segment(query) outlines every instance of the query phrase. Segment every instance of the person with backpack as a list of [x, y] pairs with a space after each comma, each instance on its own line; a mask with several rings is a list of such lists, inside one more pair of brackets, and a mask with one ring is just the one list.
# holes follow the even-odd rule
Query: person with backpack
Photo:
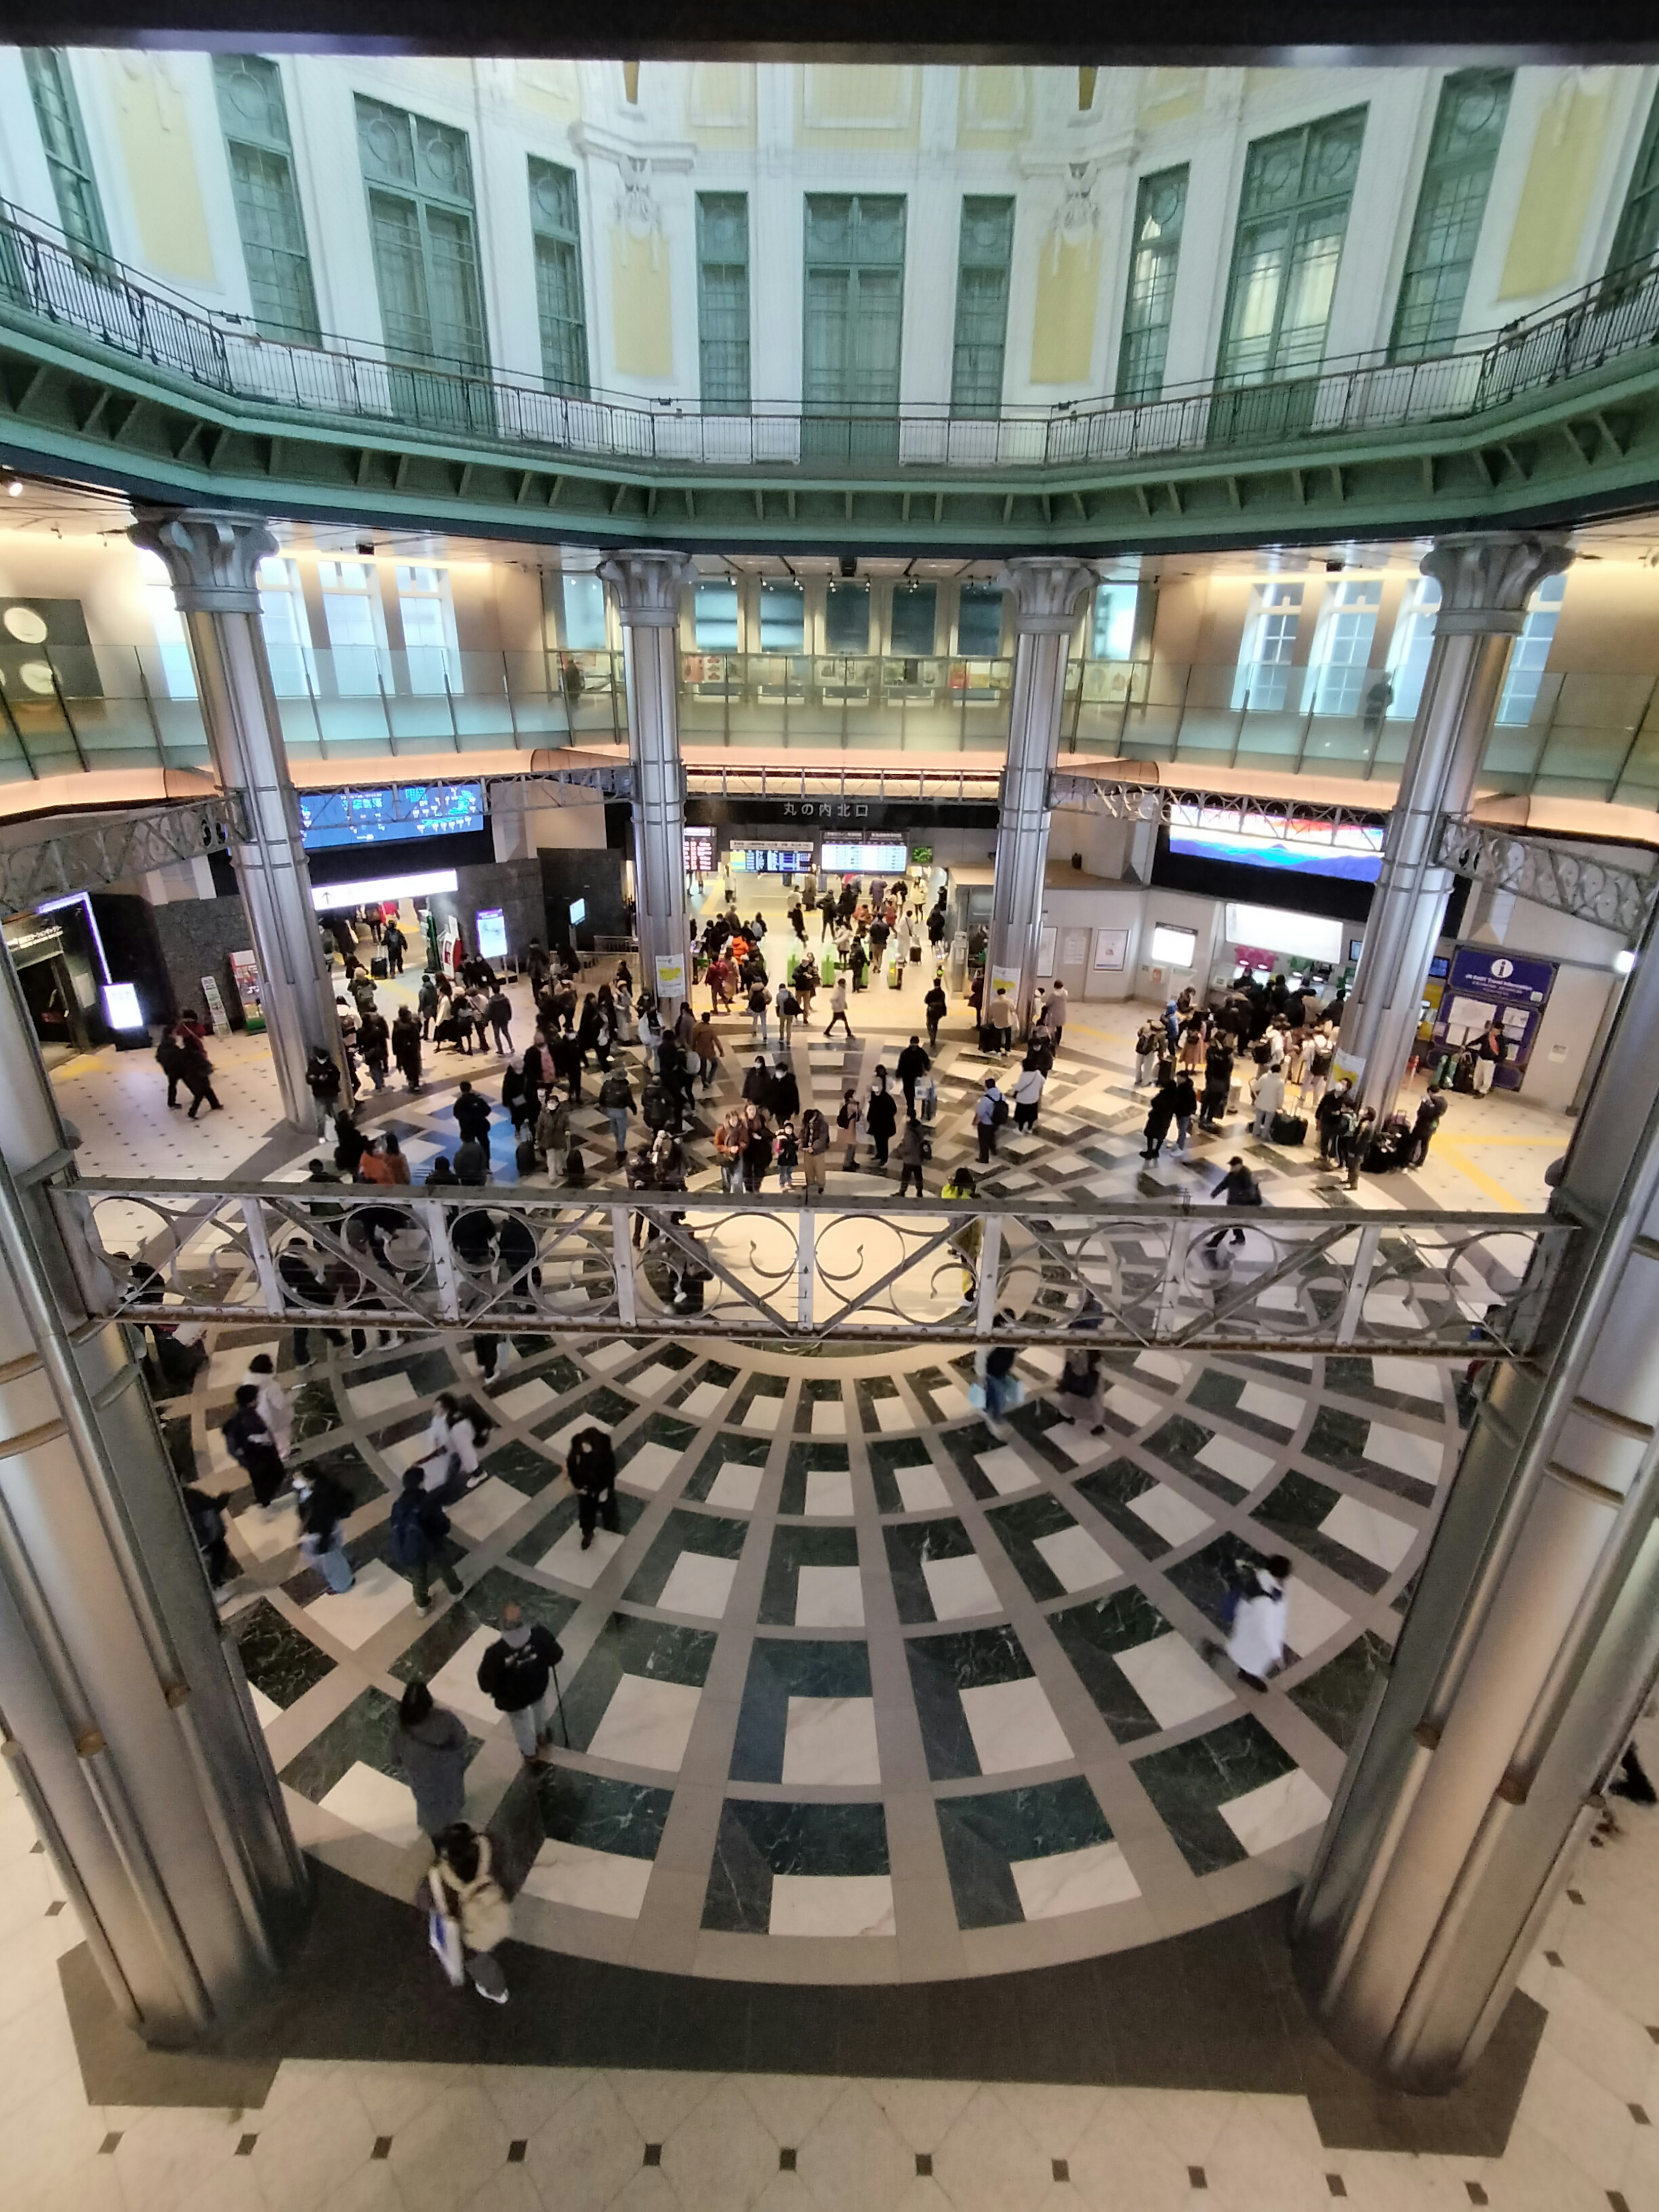
[[1158, 1158], [1175, 1116], [1176, 1097], [1176, 1087], [1172, 1071], [1166, 1064], [1165, 1070], [1150, 1107], [1144, 1127], [1145, 1145], [1140, 1157], [1150, 1163]]
[[1212, 1660], [1224, 1652], [1245, 1686], [1260, 1693], [1267, 1691], [1268, 1678], [1283, 1665], [1287, 1636], [1287, 1601], [1285, 1587], [1293, 1570], [1290, 1558], [1279, 1553], [1255, 1565], [1241, 1565], [1229, 1601], [1231, 1610], [1225, 1645], [1207, 1639], [1203, 1645], [1204, 1657]]
[[746, 1002], [751, 1029], [751, 1043], [757, 1042], [765, 1045], [769, 1041], [768, 1011], [772, 1002], [771, 996], [763, 980], [757, 978], [749, 988]]
[[427, 1487], [427, 1467], [417, 1462], [404, 1471], [401, 1492], [393, 1504], [390, 1521], [392, 1564], [410, 1575], [416, 1611], [424, 1613], [432, 1610], [431, 1583], [434, 1572], [451, 1596], [460, 1596], [463, 1586], [448, 1559], [446, 1544], [451, 1525], [437, 1496]]
[[1158, 1063], [1165, 1050], [1165, 1036], [1163, 1023], [1149, 1017], [1142, 1024], [1135, 1040], [1135, 1069], [1133, 1088], [1145, 1088], [1153, 1081]]
[[312, 1474], [302, 1468], [295, 1476], [295, 1491], [300, 1511], [301, 1553], [318, 1571], [331, 1591], [340, 1595], [352, 1588], [356, 1577], [344, 1547], [341, 1526], [355, 1508], [350, 1494], [325, 1472]]
[[240, 1577], [228, 1546], [224, 1509], [230, 1500], [230, 1492], [210, 1496], [191, 1483], [181, 1485], [181, 1497], [213, 1590], [217, 1594]]
[[[1221, 1197], [1227, 1206], [1261, 1207], [1262, 1201], [1259, 1183], [1241, 1158], [1236, 1155], [1229, 1160], [1227, 1171], [1212, 1189], [1212, 1197]], [[1207, 1249], [1213, 1251], [1230, 1232], [1225, 1224], [1204, 1240]], [[1243, 1227], [1236, 1224], [1231, 1227], [1231, 1238], [1236, 1245], [1245, 1242]]]
[[927, 1049], [931, 1054], [938, 1051], [939, 1026], [948, 1009], [948, 998], [937, 975], [923, 1001], [927, 1037]]
[[417, 1822], [423, 1833], [434, 1841], [462, 1819], [465, 1805], [467, 1730], [458, 1715], [435, 1702], [426, 1681], [417, 1679], [408, 1683], [400, 1701], [398, 1723], [392, 1739], [392, 1753], [414, 1794]]
[[538, 1765], [546, 1763], [543, 1753], [550, 1741], [550, 1722], [546, 1702], [555, 1668], [564, 1653], [551, 1632], [540, 1624], [526, 1625], [520, 1605], [510, 1600], [501, 1609], [500, 1638], [483, 1655], [477, 1674], [477, 1686], [507, 1718], [523, 1759]]
[[990, 1164], [996, 1157], [996, 1132], [1007, 1121], [1009, 1110], [1007, 1103], [994, 1077], [987, 1076], [981, 1093], [975, 1103], [973, 1115], [978, 1146], [978, 1164], [982, 1167]]
[[509, 1056], [514, 1049], [511, 1035], [512, 1006], [503, 988], [498, 981], [486, 1000], [483, 1019], [487, 1021], [494, 1035], [496, 1052]]
[[596, 1528], [601, 1525], [610, 1533], [621, 1534], [619, 1509], [616, 1493], [617, 1468], [611, 1435], [597, 1425], [588, 1425], [576, 1432], [570, 1441], [565, 1473], [576, 1498], [582, 1550], [590, 1549]]
[[235, 1409], [221, 1427], [228, 1455], [249, 1475], [258, 1505], [269, 1512], [276, 1498], [289, 1488], [289, 1478], [270, 1430], [258, 1410], [258, 1390], [254, 1383], [244, 1382], [235, 1391]]
[[418, 988], [416, 1010], [422, 1041], [431, 1041], [434, 1024], [440, 1014], [440, 1000], [438, 985], [430, 971], [423, 974]]
[[452, 1986], [458, 1988], [469, 1975], [478, 1995], [495, 2003], [506, 2004], [509, 1995], [501, 1966], [493, 1954], [511, 1931], [511, 1906], [493, 1874], [490, 1841], [464, 1822], [458, 1822], [435, 1839], [437, 1855], [427, 1877], [432, 1906], [428, 1939], [441, 1958]]
[[619, 1065], [611, 1068], [605, 1076], [599, 1092], [599, 1104], [610, 1125], [616, 1154], [616, 1165], [622, 1168], [627, 1158], [629, 1115], [635, 1109], [635, 1102], [626, 1070]]
[[440, 1487], [441, 1502], [478, 1486], [486, 1479], [479, 1466], [478, 1449], [487, 1439], [494, 1425], [473, 1407], [447, 1390], [437, 1396], [427, 1433], [429, 1455], [444, 1456], [451, 1464], [450, 1478]]
[[1406, 1164], [1409, 1167], [1420, 1167], [1425, 1161], [1433, 1136], [1447, 1109], [1446, 1097], [1438, 1085], [1431, 1083], [1417, 1109], [1413, 1126]]
[[167, 1106], [175, 1109], [180, 1106], [177, 1088], [185, 1071], [185, 1055], [180, 1039], [174, 1027], [170, 1024], [163, 1029], [155, 1056], [167, 1080]]

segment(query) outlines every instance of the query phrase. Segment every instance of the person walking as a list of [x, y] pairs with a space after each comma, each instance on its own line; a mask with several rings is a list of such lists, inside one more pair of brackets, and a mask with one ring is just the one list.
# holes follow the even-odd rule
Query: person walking
[[1134, 1088], [1144, 1088], [1153, 1081], [1159, 1060], [1164, 1053], [1165, 1042], [1163, 1024], [1150, 1017], [1141, 1026], [1135, 1041], [1135, 1063]]
[[742, 1174], [744, 1152], [748, 1135], [747, 1115], [740, 1106], [727, 1112], [717, 1126], [714, 1134], [714, 1149], [721, 1178], [721, 1189], [729, 1195], [738, 1189]]
[[551, 1734], [547, 1699], [554, 1669], [565, 1655], [551, 1632], [540, 1624], [526, 1625], [518, 1602], [509, 1600], [501, 1608], [500, 1637], [483, 1654], [477, 1673], [477, 1686], [507, 1718], [521, 1756], [532, 1764], [543, 1765]]
[[258, 1411], [258, 1389], [252, 1382], [243, 1382], [235, 1390], [234, 1410], [221, 1427], [227, 1453], [248, 1474], [258, 1505], [268, 1513], [274, 1502], [289, 1486], [289, 1479], [271, 1433]]
[[451, 1985], [456, 1988], [469, 1975], [478, 1995], [495, 2003], [506, 2004], [509, 1994], [501, 1966], [493, 1954], [511, 1931], [511, 1906], [493, 1874], [489, 1839], [460, 1821], [435, 1839], [436, 1856], [428, 1875], [434, 1935]]
[[462, 1820], [465, 1806], [467, 1731], [459, 1717], [434, 1700], [428, 1682], [417, 1678], [408, 1684], [400, 1699], [398, 1722], [392, 1741], [392, 1753], [414, 1794], [417, 1824], [433, 1842]]
[[350, 1493], [325, 1473], [312, 1474], [303, 1468], [295, 1475], [295, 1488], [301, 1529], [300, 1549], [306, 1559], [315, 1566], [330, 1590], [337, 1595], [352, 1589], [356, 1577], [344, 1547], [343, 1525], [355, 1507]]
[[898, 1055], [896, 1070], [903, 1091], [907, 1109], [913, 1114], [916, 1111], [916, 1088], [919, 1079], [928, 1072], [931, 1063], [928, 1053], [921, 1048], [918, 1035], [912, 1033], [908, 1042]]
[[620, 1168], [626, 1164], [629, 1116], [636, 1106], [627, 1072], [619, 1064], [606, 1073], [599, 1091], [599, 1103], [610, 1125], [616, 1154], [616, 1165]]
[[1033, 1130], [1036, 1125], [1042, 1092], [1047, 1079], [1045, 1073], [1035, 1059], [1029, 1054], [1012, 1086], [1012, 1094], [1014, 1121], [1017, 1132], [1024, 1133]]
[[985, 1031], [990, 1041], [988, 1048], [1005, 1058], [1009, 1052], [1014, 1024], [1014, 1008], [1005, 987], [998, 986], [985, 1017]]
[[409, 1008], [405, 1006], [398, 1010], [391, 1029], [391, 1048], [393, 1059], [410, 1092], [419, 1091], [422, 1079], [422, 1036], [420, 1025]]
[[915, 1197], [924, 1197], [923, 1166], [927, 1153], [927, 1138], [921, 1121], [913, 1111], [908, 1115], [904, 1128], [900, 1137], [896, 1155], [901, 1166], [900, 1198], [905, 1197], [914, 1179]]
[[376, 1092], [384, 1091], [391, 1053], [391, 1030], [385, 1017], [376, 1009], [371, 1009], [360, 1022], [357, 1041], [358, 1050], [368, 1068]]
[[758, 978], [749, 987], [746, 1006], [750, 1022], [750, 1042], [763, 1044], [769, 1043], [768, 1010], [771, 1004], [771, 996], [763, 980]]
[[1211, 1660], [1224, 1652], [1244, 1686], [1255, 1692], [1265, 1692], [1269, 1678], [1283, 1665], [1287, 1637], [1287, 1584], [1293, 1569], [1289, 1557], [1276, 1553], [1257, 1565], [1242, 1567], [1235, 1585], [1229, 1633], [1224, 1646], [1206, 1639], [1203, 1656]]
[[1064, 1029], [1069, 1010], [1069, 994], [1062, 981], [1055, 978], [1045, 1002], [1044, 1015], [1052, 1034], [1054, 1052], [1057, 1058], [1060, 1048]]
[[179, 1108], [178, 1085], [184, 1074], [187, 1057], [175, 1025], [168, 1024], [163, 1030], [155, 1055], [167, 1081], [167, 1106], [174, 1109]]
[[183, 1059], [182, 1079], [190, 1093], [191, 1102], [185, 1118], [195, 1121], [204, 1099], [211, 1110], [222, 1110], [222, 1103], [217, 1097], [212, 1085], [213, 1066], [201, 1039], [188, 1030], [180, 1030], [179, 1036]]
[[846, 974], [837, 974], [830, 994], [830, 1014], [825, 1027], [825, 1039], [832, 1033], [837, 1021], [841, 1024], [849, 1042], [854, 1041], [848, 1014], [848, 984]]
[[897, 1126], [897, 1106], [888, 1083], [885, 1067], [878, 1065], [866, 1107], [865, 1119], [874, 1156], [874, 1172], [886, 1175], [890, 1145]]
[[432, 1609], [431, 1583], [434, 1572], [451, 1596], [460, 1596], [463, 1588], [446, 1551], [450, 1523], [436, 1495], [426, 1486], [426, 1466], [417, 1462], [404, 1471], [401, 1492], [392, 1507], [390, 1530], [392, 1564], [409, 1573], [416, 1611], [424, 1614]]
[[1111, 1378], [1103, 1368], [1101, 1350], [1096, 1348], [1075, 1349], [1068, 1352], [1056, 1386], [1056, 1403], [1064, 1418], [1074, 1426], [1086, 1426], [1094, 1436], [1106, 1433], [1105, 1396]]
[[[1259, 1183], [1242, 1158], [1236, 1155], [1229, 1160], [1226, 1172], [1212, 1188], [1211, 1197], [1221, 1197], [1227, 1206], [1259, 1207], [1263, 1204]], [[1242, 1225], [1224, 1225], [1204, 1240], [1208, 1249], [1214, 1250], [1230, 1233], [1234, 1244], [1243, 1244], [1245, 1240]]]
[[988, 1076], [984, 1080], [984, 1086], [974, 1106], [974, 1119], [978, 1146], [978, 1164], [982, 1167], [991, 1163], [996, 1154], [996, 1132], [1008, 1118], [1008, 1106], [994, 1078]]
[[269, 1432], [279, 1457], [286, 1462], [292, 1447], [293, 1404], [285, 1389], [277, 1382], [271, 1354], [260, 1352], [251, 1357], [243, 1381], [252, 1384], [256, 1391], [255, 1408]]
[[1144, 1127], [1145, 1144], [1141, 1156], [1147, 1162], [1155, 1162], [1159, 1156], [1175, 1115], [1176, 1087], [1173, 1074], [1167, 1068], [1152, 1102]]
[[713, 1008], [711, 1012], [696, 1022], [691, 1031], [690, 1049], [698, 1059], [702, 1085], [705, 1092], [714, 1085], [719, 1060], [725, 1056], [723, 1046], [713, 1024]]
[[1175, 1079], [1173, 1110], [1177, 1133], [1176, 1152], [1185, 1153], [1188, 1149], [1193, 1122], [1198, 1106], [1198, 1096], [1190, 1073], [1183, 1068], [1177, 1072]]
[[937, 1053], [940, 1022], [948, 1010], [948, 998], [937, 975], [924, 999], [928, 1051]]
[[498, 982], [485, 1001], [484, 1016], [494, 1035], [496, 1052], [510, 1055], [514, 1049], [511, 1032], [512, 1006], [505, 991]]
[[799, 1142], [799, 1159], [803, 1175], [805, 1203], [811, 1204], [815, 1197], [822, 1197], [825, 1188], [825, 1167], [830, 1142], [829, 1123], [824, 1115], [817, 1108], [808, 1108], [800, 1119]]

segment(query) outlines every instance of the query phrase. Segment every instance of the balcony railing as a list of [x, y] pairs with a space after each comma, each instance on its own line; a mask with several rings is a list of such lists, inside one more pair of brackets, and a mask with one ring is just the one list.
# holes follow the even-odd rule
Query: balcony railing
[[393, 362], [361, 345], [304, 346], [263, 337], [234, 319], [215, 319], [105, 256], [93, 256], [35, 218], [0, 202], [0, 308], [82, 337], [169, 380], [292, 416], [381, 423], [453, 441], [629, 465], [823, 477], [890, 477], [896, 471], [1066, 471], [1158, 459], [1237, 453], [1488, 413], [1522, 396], [1647, 349], [1659, 334], [1659, 263], [1649, 260], [1595, 283], [1497, 333], [1470, 334], [1433, 359], [1397, 362], [1377, 352], [1334, 360], [1305, 374], [1243, 386], [1212, 381], [1169, 390], [1156, 399], [1119, 406], [1110, 398], [1050, 407], [1007, 407], [995, 419], [956, 419], [946, 406], [908, 404], [894, 410], [805, 410], [797, 403], [757, 403], [748, 415], [702, 415], [695, 403], [617, 396], [565, 397], [531, 380], [439, 361]]

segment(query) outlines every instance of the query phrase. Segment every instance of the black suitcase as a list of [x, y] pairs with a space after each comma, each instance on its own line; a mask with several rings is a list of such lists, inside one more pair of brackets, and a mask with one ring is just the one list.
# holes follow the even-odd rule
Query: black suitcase
[[370, 973], [374, 978], [384, 980], [389, 975], [389, 965], [388, 956], [383, 952], [377, 952], [371, 957]]
[[1300, 1146], [1305, 1141], [1307, 1124], [1304, 1117], [1279, 1112], [1273, 1115], [1270, 1127], [1270, 1141], [1281, 1146]]

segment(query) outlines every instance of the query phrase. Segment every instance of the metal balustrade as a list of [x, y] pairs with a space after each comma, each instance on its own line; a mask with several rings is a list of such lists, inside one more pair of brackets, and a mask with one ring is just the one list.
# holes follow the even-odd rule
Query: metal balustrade
[[820, 412], [793, 403], [757, 404], [748, 415], [702, 415], [693, 402], [558, 395], [535, 381], [434, 360], [391, 361], [368, 349], [297, 344], [264, 337], [233, 319], [216, 319], [106, 256], [88, 252], [33, 216], [0, 201], [0, 307], [81, 336], [164, 377], [293, 416], [396, 423], [414, 431], [546, 453], [715, 471], [799, 471], [805, 477], [891, 477], [896, 471], [1065, 471], [1097, 465], [1256, 450], [1498, 412], [1520, 397], [1646, 349], [1659, 334], [1659, 264], [1650, 259], [1599, 280], [1497, 333], [1468, 334], [1436, 358], [1394, 362], [1377, 351], [1329, 362], [1304, 374], [1243, 386], [1208, 380], [1121, 406], [1109, 398], [1048, 407], [1005, 407], [995, 418], [958, 420], [945, 404]]
[[88, 1220], [111, 1265], [88, 1264], [100, 1308], [135, 1323], [276, 1319], [289, 1326], [654, 1337], [706, 1336], [845, 1346], [927, 1340], [972, 1346], [994, 1334], [1017, 1344], [1521, 1357], [1531, 1350], [1547, 1288], [1575, 1228], [1544, 1215], [1401, 1212], [1354, 1215], [1306, 1207], [1249, 1211], [1133, 1204], [857, 1200], [806, 1206], [786, 1196], [581, 1194], [512, 1186], [465, 1193], [244, 1182], [207, 1192], [195, 1182], [92, 1179], [54, 1192], [69, 1237], [80, 1240]]

